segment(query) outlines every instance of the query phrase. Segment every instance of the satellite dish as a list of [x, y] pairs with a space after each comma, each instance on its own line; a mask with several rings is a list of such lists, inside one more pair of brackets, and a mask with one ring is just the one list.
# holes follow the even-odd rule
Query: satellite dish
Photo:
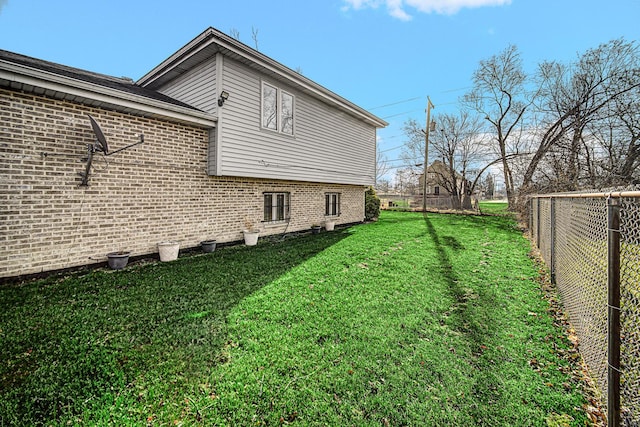
[[106, 154], [108, 153], [108, 145], [105, 137], [100, 127], [93, 117], [87, 114], [90, 120], [91, 125], [94, 132], [96, 136], [98, 145], [96, 148]]
[[98, 151], [102, 152], [104, 156], [109, 156], [132, 147], [144, 143], [144, 134], [139, 135], [139, 141], [118, 149], [110, 153], [108, 151], [108, 146], [107, 141], [99, 125], [91, 115], [87, 114], [89, 118], [93, 130], [96, 137], [96, 142], [87, 145], [87, 161], [84, 173], [79, 173], [82, 179], [81, 186], [89, 186], [89, 176], [91, 169], [94, 153]]

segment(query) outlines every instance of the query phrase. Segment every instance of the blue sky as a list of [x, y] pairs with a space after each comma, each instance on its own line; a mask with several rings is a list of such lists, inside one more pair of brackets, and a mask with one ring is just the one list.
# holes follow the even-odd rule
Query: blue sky
[[399, 146], [403, 144], [402, 125], [410, 117], [424, 123], [427, 94], [436, 107], [432, 114], [456, 111], [458, 98], [470, 87], [472, 74], [480, 61], [500, 52], [510, 44], [518, 46], [526, 71], [532, 72], [541, 60], [571, 61], [579, 53], [615, 38], [640, 41], [640, 0], [458, 0], [210, 0], [206, 1], [38, 0], [0, 0], [0, 48], [11, 51], [100, 73], [137, 79], [211, 25], [229, 34], [233, 28], [239, 32], [241, 41], [253, 47], [252, 29], [257, 30], [258, 50], [291, 68], [300, 70], [311, 79], [388, 121], [390, 126], [379, 131], [380, 148], [393, 165], [399, 165]]

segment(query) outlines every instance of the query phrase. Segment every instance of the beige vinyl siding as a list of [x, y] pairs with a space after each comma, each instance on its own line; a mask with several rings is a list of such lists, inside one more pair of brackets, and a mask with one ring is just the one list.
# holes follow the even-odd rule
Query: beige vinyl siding
[[158, 89], [159, 92], [178, 100], [210, 113], [215, 113], [217, 106], [216, 81], [216, 63], [215, 58], [210, 58], [162, 87]]
[[[365, 185], [373, 185], [375, 173], [375, 127], [315, 99], [281, 82], [264, 76], [229, 58], [225, 58], [223, 75], [224, 87], [231, 94], [224, 106], [224, 113], [219, 124], [221, 135], [221, 169], [217, 171], [219, 175], [282, 179], [302, 181]], [[261, 128], [261, 81], [268, 83], [295, 96], [294, 136], [287, 135]]]

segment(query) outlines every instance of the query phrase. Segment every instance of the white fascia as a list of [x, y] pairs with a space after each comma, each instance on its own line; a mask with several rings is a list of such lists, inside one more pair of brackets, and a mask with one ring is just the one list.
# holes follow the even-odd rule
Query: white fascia
[[213, 115], [138, 95], [117, 90], [92, 83], [70, 78], [53, 73], [28, 67], [5, 61], [0, 61], [0, 79], [6, 80], [80, 97], [111, 104], [153, 115], [164, 117], [185, 123], [211, 128], [216, 126], [217, 118]]
[[290, 82], [294, 85], [302, 88], [314, 96], [347, 112], [360, 118], [378, 128], [386, 127], [388, 123], [342, 97], [283, 65], [275, 60], [251, 48], [223, 33], [213, 28], [209, 28], [188, 43], [136, 82], [142, 86], [148, 85], [193, 55], [211, 45], [216, 45], [250, 61]]

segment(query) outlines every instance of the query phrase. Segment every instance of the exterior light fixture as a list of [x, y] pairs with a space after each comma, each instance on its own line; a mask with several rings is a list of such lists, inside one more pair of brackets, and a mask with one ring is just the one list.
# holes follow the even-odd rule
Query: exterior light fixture
[[229, 98], [229, 94], [228, 92], [223, 90], [220, 94], [219, 98], [218, 99], [218, 106], [221, 107], [224, 105], [225, 101]]

